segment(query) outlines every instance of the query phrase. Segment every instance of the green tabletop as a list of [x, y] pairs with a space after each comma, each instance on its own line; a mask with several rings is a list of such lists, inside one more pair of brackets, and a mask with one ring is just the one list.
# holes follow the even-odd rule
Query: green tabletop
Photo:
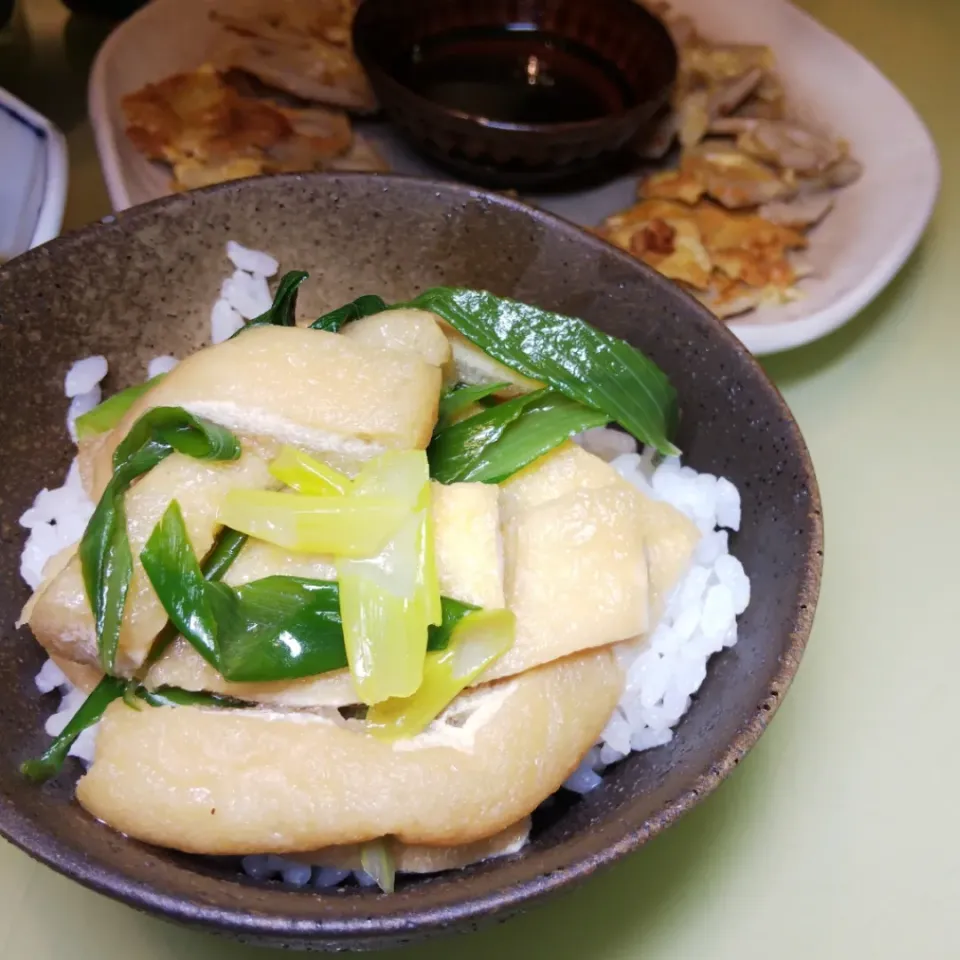
[[[794, 411], [811, 447], [822, 489], [827, 533], [826, 570], [814, 634], [795, 685], [768, 733], [731, 779], [695, 811], [639, 853], [574, 891], [487, 932], [390, 954], [397, 960], [520, 958], [687, 960], [953, 958], [960, 957], [960, 831], [956, 824], [960, 773], [954, 763], [960, 723], [955, 706], [960, 675], [960, 632], [956, 613], [960, 582], [960, 368], [960, 183], [952, 175], [960, 166], [960, 0], [804, 0], [803, 6], [865, 53], [907, 94], [932, 129], [946, 174], [940, 202], [926, 239], [890, 288], [846, 328], [818, 344], [764, 362]], [[226, 960], [266, 960], [271, 951], [240, 947], [156, 921], [82, 889], [0, 842], [0, 958], [40, 960]], [[30, 99], [67, 130], [72, 175], [66, 230], [109, 212], [90, 132], [83, 114], [83, 77], [98, 29], [71, 23], [56, 0], [27, 0], [25, 14], [33, 41]]]

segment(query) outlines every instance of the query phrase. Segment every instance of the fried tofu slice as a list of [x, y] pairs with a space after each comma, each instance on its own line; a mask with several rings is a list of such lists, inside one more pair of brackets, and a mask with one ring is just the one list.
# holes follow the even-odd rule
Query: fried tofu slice
[[340, 334], [357, 343], [377, 348], [409, 350], [420, 355], [426, 362], [446, 370], [450, 367], [452, 360], [451, 346], [441, 327], [440, 318], [428, 311], [412, 308], [390, 309], [346, 324]]
[[621, 694], [624, 679], [611, 651], [598, 651], [567, 658], [457, 699], [440, 720], [414, 739], [389, 743], [368, 735], [357, 722], [344, 721], [334, 713], [163, 707], [134, 710], [120, 700], [109, 707], [100, 726], [94, 763], [77, 788], [78, 801], [93, 816], [132, 838], [190, 853], [224, 855], [312, 851], [325, 846], [361, 843], [389, 834], [404, 844], [443, 846], [468, 844], [489, 838], [527, 816], [563, 783], [601, 732]]
[[140, 416], [153, 406], [179, 406], [245, 436], [267, 436], [322, 455], [326, 451], [363, 461], [388, 449], [426, 449], [436, 419], [442, 377], [440, 369], [410, 352], [367, 346], [338, 334], [295, 327], [266, 326], [245, 330], [241, 336], [193, 353], [136, 402], [97, 454], [94, 489], [102, 492], [111, 474], [113, 450]]
[[578, 651], [632, 639], [648, 629], [647, 568], [636, 500], [629, 489], [612, 485], [594, 490], [577, 490], [536, 507], [519, 511], [504, 528], [506, 605], [516, 615], [516, 638], [513, 646], [484, 675], [484, 681], [509, 676]]
[[[583, 650], [616, 643], [642, 635], [660, 616], [667, 596], [688, 567], [700, 535], [694, 523], [670, 505], [645, 496], [621, 478], [610, 465], [570, 442], [511, 477], [499, 490], [499, 514], [503, 533], [502, 560], [499, 534], [493, 526], [495, 486], [479, 484], [435, 485], [434, 505], [438, 564], [442, 593], [489, 609], [506, 605], [518, 618], [515, 645], [474, 686], [519, 673]], [[149, 672], [148, 686], [172, 685], [223, 693], [260, 702], [302, 707], [345, 706], [359, 701], [345, 670], [293, 682], [255, 685], [226, 684], [186, 643], [179, 641]], [[283, 571], [267, 567], [259, 568], [257, 577]], [[238, 573], [233, 568], [225, 578], [229, 583]]]
[[[136, 482], [125, 496], [128, 537], [133, 558], [133, 569], [119, 640], [115, 669], [121, 676], [131, 676], [143, 664], [156, 636], [167, 622], [167, 616], [140, 562], [139, 553], [173, 498], [180, 503], [192, 546], [201, 558], [211, 549], [219, 526], [216, 518], [220, 502], [229, 490], [240, 488], [263, 489], [277, 485], [266, 465], [274, 451], [271, 445], [247, 446], [239, 460], [231, 462], [200, 461], [173, 453]], [[99, 666], [95, 624], [84, 584], [80, 560], [75, 546], [62, 569], [43, 583], [25, 609], [25, 619], [38, 641], [53, 655], [95, 667]]]
[[505, 606], [503, 551], [500, 528], [499, 487], [493, 484], [475, 483], [458, 483], [447, 485], [432, 482], [432, 511], [438, 575], [441, 594], [486, 609], [499, 609]]
[[650, 620], [657, 622], [669, 593], [687, 570], [700, 537], [699, 531], [693, 522], [670, 504], [652, 499], [625, 481], [609, 464], [569, 441], [513, 476], [503, 485], [501, 508], [505, 518], [512, 518], [578, 491], [597, 491], [610, 487], [625, 491], [635, 498], [640, 533], [643, 538], [649, 588]]
[[[503, 566], [499, 521], [499, 488], [494, 485], [467, 483], [447, 485], [431, 484], [434, 535], [441, 594], [490, 610], [504, 607]], [[346, 706], [360, 701], [347, 669], [298, 680], [261, 683], [229, 683], [182, 638], [178, 638], [151, 668], [145, 682], [148, 687], [170, 686], [227, 694], [241, 699], [289, 707]], [[331, 558], [292, 553], [261, 541], [250, 540], [226, 574], [223, 582], [236, 586], [272, 575], [296, 576], [330, 581], [338, 578]]]
[[456, 381], [468, 385], [494, 384], [502, 382], [508, 385], [496, 393], [497, 398], [504, 399], [529, 393], [542, 388], [544, 384], [515, 371], [494, 359], [449, 325], [441, 321], [444, 332], [450, 343], [452, 350]]

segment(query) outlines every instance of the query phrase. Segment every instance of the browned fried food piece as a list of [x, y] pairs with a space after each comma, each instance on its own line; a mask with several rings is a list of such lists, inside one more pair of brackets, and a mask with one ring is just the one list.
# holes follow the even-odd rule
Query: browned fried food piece
[[688, 291], [720, 319], [728, 319], [753, 310], [771, 298], [769, 292], [761, 288], [751, 287], [739, 280], [732, 280], [720, 274], [714, 274], [708, 289], [704, 290], [692, 289]]
[[175, 75], [123, 97], [122, 107], [128, 123], [127, 133], [137, 149], [152, 159], [165, 160], [172, 163], [209, 156], [252, 156], [292, 133], [289, 122], [279, 111], [267, 104], [241, 97], [229, 88], [212, 68], [202, 67], [196, 71]]
[[375, 109], [376, 103], [366, 77], [352, 50], [350, 36], [355, 5], [349, 0], [248, 0], [221, 5], [211, 11], [211, 18], [226, 28], [226, 35], [211, 56], [220, 68], [242, 70], [271, 86], [306, 100], [366, 112]]
[[305, 38], [322, 41], [338, 47], [349, 48], [351, 27], [356, 5], [352, 0], [258, 0], [230, 0], [211, 9], [211, 19], [239, 34], [292, 43]]
[[193, 72], [176, 75], [126, 96], [121, 103], [128, 122], [127, 134], [138, 149], [151, 159], [166, 161], [174, 167], [175, 187], [185, 189], [257, 174], [318, 169], [347, 154], [354, 142], [349, 120], [342, 111], [320, 108], [304, 110], [286, 108], [244, 95], [225, 82], [213, 68], [206, 65]]
[[681, 148], [678, 163], [638, 181], [638, 204], [607, 219], [595, 232], [679, 283], [723, 319], [749, 311], [762, 304], [784, 303], [799, 295], [794, 284], [813, 270], [797, 253], [808, 245], [804, 232], [816, 226], [834, 207], [835, 191], [854, 182], [862, 175], [862, 166], [850, 154], [849, 144], [788, 113], [785, 92], [771, 48], [762, 45], [716, 42], [701, 35], [689, 18], [676, 16], [664, 0], [636, 0], [664, 20], [676, 43], [680, 58], [677, 81], [669, 109], [632, 148], [644, 160], [667, 157], [676, 140]]
[[641, 198], [656, 198], [696, 203], [704, 193], [729, 208], [740, 209], [791, 197], [798, 191], [795, 184], [768, 166], [724, 142], [708, 141], [684, 154], [678, 170], [657, 173], [640, 182], [638, 191]]
[[771, 222], [753, 213], [731, 212], [704, 199], [692, 205], [660, 199], [647, 199], [620, 213], [608, 218], [596, 232], [668, 277], [701, 294], [703, 302], [738, 313], [762, 301], [788, 298], [798, 277], [789, 252], [806, 247], [806, 238], [798, 231]]
[[699, 229], [691, 214], [693, 209], [684, 205], [660, 201], [645, 201], [620, 214], [608, 218], [597, 232], [610, 242], [625, 250], [666, 276], [698, 289], [707, 289], [712, 267], [710, 256], [703, 244]]
[[690, 205], [697, 203], [704, 194], [706, 187], [702, 180], [686, 165], [682, 163], [680, 169], [660, 171], [640, 181], [638, 192], [641, 199], [677, 200]]

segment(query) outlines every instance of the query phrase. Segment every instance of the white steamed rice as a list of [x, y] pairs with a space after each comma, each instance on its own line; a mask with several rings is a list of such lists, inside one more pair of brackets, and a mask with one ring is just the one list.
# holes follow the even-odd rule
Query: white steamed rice
[[[625, 691], [600, 739], [563, 786], [577, 793], [586, 793], [600, 785], [605, 768], [633, 752], [666, 745], [705, 677], [709, 657], [737, 641], [737, 618], [750, 601], [750, 583], [739, 561], [729, 552], [728, 533], [740, 529], [740, 494], [730, 481], [681, 465], [679, 458], [668, 458], [656, 466], [650, 452], [639, 453], [635, 440], [620, 431], [598, 427], [575, 438], [585, 449], [611, 463], [620, 475], [650, 497], [670, 503], [696, 523], [702, 535], [690, 569], [669, 597], [663, 617], [647, 641], [639, 647], [619, 649], [626, 676]], [[19, 521], [29, 532], [21, 560], [21, 574], [32, 590], [39, 586], [44, 565], [52, 556], [79, 539], [94, 508], [81, 486], [76, 458], [61, 488], [42, 490]], [[278, 261], [264, 253], [229, 242], [226, 253], [236, 270], [222, 284], [220, 297], [211, 311], [211, 342], [216, 343], [231, 337], [245, 322], [267, 310], [272, 302], [267, 280], [277, 272]], [[345, 871], [319, 865], [313, 868], [275, 855], [254, 855], [242, 858], [242, 869], [254, 879], [280, 879], [293, 886], [333, 887], [352, 876], [362, 886], [376, 882], [363, 871]], [[67, 427], [75, 440], [74, 419], [100, 402], [100, 382], [108, 371], [104, 357], [89, 357], [77, 362], [66, 375], [65, 392], [71, 400]], [[35, 680], [41, 694], [56, 690], [63, 696], [59, 708], [45, 723], [46, 733], [56, 737], [85, 699], [51, 660], [46, 662]], [[70, 752], [88, 764], [92, 762], [97, 728], [92, 726], [77, 740]], [[164, 355], [149, 364], [148, 378], [172, 369], [178, 360]]]

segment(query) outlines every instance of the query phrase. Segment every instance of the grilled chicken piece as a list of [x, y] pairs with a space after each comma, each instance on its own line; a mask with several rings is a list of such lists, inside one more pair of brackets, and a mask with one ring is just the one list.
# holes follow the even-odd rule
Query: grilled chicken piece
[[701, 145], [684, 158], [684, 168], [703, 183], [706, 193], [724, 206], [734, 210], [786, 198], [795, 194], [796, 188], [782, 178], [771, 168], [736, 149], [729, 146], [707, 142]]
[[342, 47], [308, 39], [292, 42], [253, 37], [228, 37], [212, 51], [211, 58], [219, 68], [247, 72], [266, 84], [308, 101], [339, 107], [362, 113], [369, 113], [376, 109], [376, 102], [366, 77], [352, 53]]
[[786, 121], [770, 121], [756, 120], [741, 131], [737, 139], [737, 147], [746, 154], [785, 170], [791, 170], [802, 175], [820, 174], [837, 163], [844, 156], [840, 144], [799, 124]]
[[851, 185], [859, 179], [863, 172], [862, 164], [850, 156], [845, 156], [818, 176], [797, 179], [798, 189], [801, 194], [817, 193], [824, 190], [844, 188]]
[[734, 111], [756, 90], [764, 75], [763, 70], [759, 67], [754, 67], [737, 76], [721, 82], [711, 90], [707, 107], [707, 112], [712, 121], [718, 117], [726, 116]]
[[805, 230], [819, 223], [834, 206], [834, 198], [830, 193], [801, 195], [788, 201], [779, 201], [763, 205], [758, 210], [759, 215], [770, 222], [797, 230]]

